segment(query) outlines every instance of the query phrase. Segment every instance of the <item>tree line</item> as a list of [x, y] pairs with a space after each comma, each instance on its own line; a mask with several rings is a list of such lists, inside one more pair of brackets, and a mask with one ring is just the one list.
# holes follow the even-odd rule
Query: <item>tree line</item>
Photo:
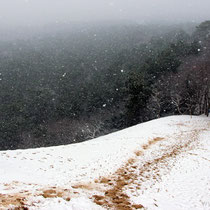
[[54, 37], [24, 41], [19, 40], [13, 43], [1, 42], [0, 73], [0, 149], [10, 149], [48, 146], [73, 143], [89, 139], [155, 118], [175, 114], [208, 114], [209, 104], [209, 82], [210, 62], [207, 58], [210, 54], [210, 22], [206, 21], [198, 26], [192, 35], [179, 28], [165, 28], [161, 30], [156, 28], [139, 28], [139, 26], [121, 26], [103, 29], [93, 28], [83, 32], [79, 31], [75, 36], [59, 35]]

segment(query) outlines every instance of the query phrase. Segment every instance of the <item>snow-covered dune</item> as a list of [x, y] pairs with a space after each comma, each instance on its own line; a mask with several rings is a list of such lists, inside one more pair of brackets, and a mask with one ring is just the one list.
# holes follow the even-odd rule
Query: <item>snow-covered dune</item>
[[174, 116], [151, 121], [102, 137], [82, 143], [70, 145], [45, 148], [23, 150], [5, 151], [0, 151], [0, 209], [28, 208], [31, 209], [73, 209], [77, 210], [100, 209], [138, 209], [142, 208], [151, 209], [164, 209], [168, 210], [189, 209], [210, 209], [210, 118], [203, 116], [198, 117], [184, 116]]

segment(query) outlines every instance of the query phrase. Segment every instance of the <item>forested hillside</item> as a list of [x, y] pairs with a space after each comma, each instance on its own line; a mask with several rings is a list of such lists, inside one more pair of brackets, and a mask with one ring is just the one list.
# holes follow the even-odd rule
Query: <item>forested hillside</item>
[[167, 115], [178, 114], [208, 114], [209, 105], [210, 69], [210, 21], [206, 21], [195, 28], [193, 32], [186, 26], [141, 26], [134, 24], [124, 24], [120, 23], [110, 24], [83, 26], [74, 26], [65, 25], [56, 30], [49, 29], [44, 33], [38, 31], [36, 35], [21, 39], [0, 40], [0, 150], [36, 147], [66, 144], [83, 141], [145, 121]]

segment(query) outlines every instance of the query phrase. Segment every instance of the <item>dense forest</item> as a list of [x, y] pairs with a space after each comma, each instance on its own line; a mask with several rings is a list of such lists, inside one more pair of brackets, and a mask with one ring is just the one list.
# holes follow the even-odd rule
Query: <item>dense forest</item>
[[38, 31], [32, 35], [19, 38], [3, 38], [0, 42], [0, 150], [48, 146], [75, 143], [90, 139], [146, 121], [164, 116], [176, 114], [184, 114], [197, 115], [204, 114], [208, 115], [210, 94], [210, 21], [206, 21], [197, 26], [192, 25], [158, 26], [153, 25], [145, 26], [128, 23], [121, 23], [86, 25], [65, 25], [54, 28], [48, 27], [45, 32]]

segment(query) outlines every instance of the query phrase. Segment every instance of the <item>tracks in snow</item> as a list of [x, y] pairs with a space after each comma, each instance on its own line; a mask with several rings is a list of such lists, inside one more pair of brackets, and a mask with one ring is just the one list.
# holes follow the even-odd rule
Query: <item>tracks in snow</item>
[[[197, 142], [199, 134], [206, 129], [196, 129], [191, 131], [182, 131], [178, 134], [174, 134], [169, 136], [160, 136], [149, 140], [147, 144], [143, 145], [141, 148], [137, 148], [132, 157], [120, 168], [112, 175], [109, 177], [101, 177], [92, 183], [83, 184], [79, 183], [74, 186], [68, 186], [64, 189], [55, 187], [40, 188], [38, 185], [34, 185], [35, 189], [33, 192], [27, 190], [12, 194], [0, 194], [0, 208], [9, 209], [9, 205], [16, 206], [17, 209], [25, 209], [38, 206], [39, 202], [36, 198], [47, 199], [60, 197], [68, 202], [72, 197], [86, 194], [94, 202], [100, 207], [107, 209], [118, 209], [122, 210], [139, 209], [145, 207], [140, 203], [136, 203], [130, 198], [143, 195], [145, 191], [153, 186], [158, 182], [161, 182], [163, 176], [168, 175], [176, 162], [178, 156], [185, 156], [186, 153], [197, 147]], [[154, 206], [158, 207], [155, 198], [154, 200]], [[186, 125], [178, 125], [182, 127]], [[13, 183], [14, 185], [18, 184]]]
[[[112, 177], [106, 178], [102, 178], [98, 181], [99, 185], [103, 185], [104, 193], [96, 194], [92, 196], [95, 203], [107, 209], [112, 209], [127, 210], [145, 208], [141, 203], [135, 203], [130, 200], [130, 196], [139, 196], [145, 192], [148, 187], [152, 187], [156, 182], [161, 182], [161, 177], [169, 173], [176, 161], [177, 156], [181, 155], [185, 155], [185, 152], [190, 150], [197, 146], [196, 142], [198, 138], [200, 132], [206, 129], [201, 129], [188, 132], [181, 132], [181, 134], [171, 137], [158, 137], [151, 140], [139, 150], [135, 151], [135, 158], [129, 159], [125, 165], [116, 171], [116, 172]], [[156, 203], [154, 198], [154, 206], [159, 207]]]

